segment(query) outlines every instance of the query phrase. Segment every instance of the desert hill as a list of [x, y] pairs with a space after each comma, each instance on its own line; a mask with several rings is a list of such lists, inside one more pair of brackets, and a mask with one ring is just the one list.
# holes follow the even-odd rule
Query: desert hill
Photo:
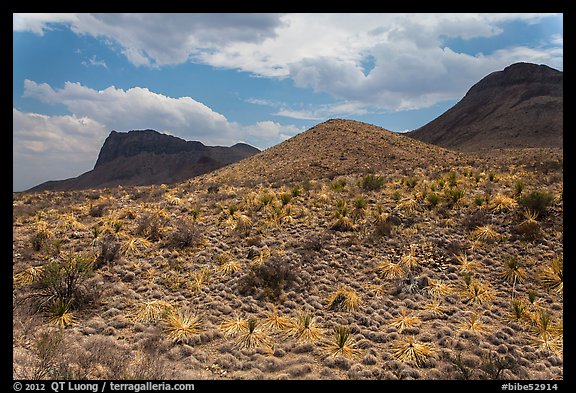
[[178, 182], [211, 171], [259, 152], [259, 150], [246, 144], [239, 143], [230, 147], [208, 146], [196, 141], [186, 141], [180, 138], [160, 133], [153, 130], [138, 130], [125, 133], [112, 131], [105, 141], [101, 149], [94, 169], [75, 178], [58, 181], [49, 181], [32, 188], [27, 191], [58, 190], [67, 190], [112, 187], [119, 185], [127, 186], [140, 185], [146, 185]]
[[447, 164], [465, 159], [463, 155], [437, 146], [427, 144], [374, 125], [352, 120], [332, 119], [319, 124], [300, 134], [248, 158], [206, 176], [206, 178], [218, 178], [243, 182], [286, 182], [309, 179], [331, 178], [340, 175], [381, 171], [392, 173], [396, 171], [410, 171], [435, 165], [438, 159]]
[[528, 63], [515, 63], [500, 71], [491, 73], [474, 85], [456, 105], [437, 118], [417, 130], [411, 131], [407, 135], [418, 140], [451, 149], [469, 152], [497, 148], [561, 148], [563, 143], [563, 73], [547, 66]]

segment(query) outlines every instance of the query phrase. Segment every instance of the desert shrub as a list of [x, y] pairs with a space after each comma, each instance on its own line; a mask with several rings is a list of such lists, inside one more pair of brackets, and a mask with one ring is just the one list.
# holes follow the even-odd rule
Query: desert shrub
[[92, 217], [100, 217], [104, 216], [109, 206], [107, 202], [103, 202], [94, 205], [90, 205], [89, 211], [89, 215]]
[[381, 189], [384, 183], [384, 179], [382, 176], [378, 176], [373, 174], [369, 174], [365, 176], [359, 182], [361, 187], [366, 191], [375, 191]]
[[165, 238], [163, 243], [163, 247], [185, 249], [183, 248], [195, 247], [201, 244], [203, 240], [203, 236], [200, 230], [192, 223], [184, 221], [178, 221], [175, 228], [168, 233]]
[[456, 187], [457, 185], [457, 176], [455, 172], [453, 171], [451, 171], [448, 175], [448, 186], [451, 187]]
[[262, 263], [251, 267], [245, 275], [241, 278], [239, 288], [241, 294], [246, 295], [255, 295], [273, 300], [282, 300], [283, 291], [292, 286], [296, 278], [293, 267], [286, 260], [276, 256], [272, 256]]
[[151, 241], [157, 241], [161, 239], [163, 235], [165, 227], [169, 219], [160, 211], [156, 212], [146, 212], [138, 219], [137, 224], [135, 231], [136, 235], [141, 236], [150, 240]]
[[551, 193], [544, 191], [533, 191], [528, 194], [519, 198], [518, 200], [518, 204], [526, 209], [536, 213], [541, 216], [545, 214], [547, 209], [553, 200], [553, 196]]
[[521, 180], [517, 180], [514, 184], [514, 195], [519, 197], [524, 189], [524, 182]]
[[463, 198], [465, 193], [464, 190], [457, 188], [451, 188], [446, 190], [444, 195], [447, 202], [451, 206], [456, 204]]
[[331, 190], [335, 192], [339, 192], [343, 191], [343, 190], [347, 184], [347, 180], [344, 178], [340, 178], [338, 179], [333, 181], [330, 185]]
[[291, 201], [293, 196], [291, 192], [283, 192], [285, 193], [281, 193], [279, 197], [281, 202], [282, 206], [286, 206]]
[[483, 356], [483, 360], [481, 366], [480, 364], [480, 369], [486, 373], [490, 379], [496, 380], [500, 379], [502, 372], [507, 369], [510, 370], [515, 370], [517, 367], [517, 362], [515, 358], [510, 355], [503, 356], [491, 351]]
[[96, 244], [99, 250], [98, 254], [94, 263], [94, 268], [97, 269], [114, 261], [118, 259], [120, 255], [120, 244], [116, 241], [116, 237], [114, 235], [108, 234], [109, 235], [99, 238]]
[[34, 292], [26, 298], [30, 301], [34, 312], [45, 312], [49, 317], [50, 321], [57, 325], [64, 327], [75, 323], [75, 318], [72, 312], [83, 307], [90, 301], [93, 294], [86, 284], [88, 278], [93, 274], [93, 260], [79, 255], [69, 255], [63, 260], [52, 260], [43, 266], [40, 276], [32, 285]]
[[426, 198], [431, 208], [433, 208], [437, 206], [441, 199], [439, 195], [434, 192], [433, 192], [429, 194], [428, 193], [427, 198]]
[[62, 359], [66, 352], [64, 334], [63, 330], [57, 329], [51, 329], [40, 333], [36, 338], [32, 345], [31, 350], [33, 358], [28, 371], [27, 379], [37, 380], [48, 379], [66, 379], [66, 376], [70, 374], [66, 363]]
[[409, 177], [411, 178], [405, 178], [403, 181], [406, 186], [410, 189], [414, 189], [418, 182], [418, 179], [414, 177]]

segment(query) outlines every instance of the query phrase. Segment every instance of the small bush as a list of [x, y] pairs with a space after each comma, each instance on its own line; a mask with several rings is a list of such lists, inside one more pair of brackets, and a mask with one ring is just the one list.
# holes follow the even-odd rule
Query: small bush
[[551, 193], [544, 191], [534, 191], [518, 199], [518, 204], [526, 209], [536, 213], [541, 216], [545, 214], [547, 209], [553, 200], [553, 196]]
[[196, 226], [191, 223], [184, 221], [179, 221], [174, 229], [170, 232], [169, 232], [164, 241], [163, 246], [170, 248], [177, 248], [182, 249], [191, 247], [195, 247], [201, 244], [203, 240], [203, 237], [201, 232]]
[[382, 188], [382, 187], [384, 183], [384, 179], [382, 176], [378, 176], [373, 174], [369, 174], [365, 176], [360, 180], [360, 186], [366, 191], [376, 191]]
[[118, 259], [120, 255], [120, 244], [116, 241], [116, 237], [112, 235], [108, 235], [98, 240], [99, 253], [94, 264], [94, 268], [97, 269], [114, 261]]
[[89, 290], [86, 285], [87, 279], [92, 275], [93, 269], [93, 261], [80, 255], [69, 255], [63, 260], [53, 260], [44, 265], [39, 278], [32, 287], [38, 290], [32, 294], [30, 298], [33, 302], [32, 305], [36, 312], [42, 311], [47, 313], [54, 322], [62, 322], [65, 326], [67, 321], [73, 322], [72, 311], [83, 307], [89, 299]]
[[433, 208], [437, 206], [441, 199], [439, 195], [433, 192], [427, 195], [427, 200], [431, 208]]
[[103, 203], [100, 203], [95, 205], [91, 205], [89, 209], [89, 215], [92, 217], [103, 217], [105, 214], [108, 208], [109, 207], [107, 203], [101, 202]]
[[334, 181], [330, 184], [330, 188], [335, 192], [339, 192], [343, 191], [343, 190], [347, 184], [347, 180], [343, 178], [341, 178]]
[[273, 300], [281, 300], [284, 290], [292, 286], [296, 278], [293, 267], [285, 260], [275, 256], [272, 256], [261, 264], [251, 267], [246, 275], [242, 277], [239, 288], [242, 295], [255, 295]]

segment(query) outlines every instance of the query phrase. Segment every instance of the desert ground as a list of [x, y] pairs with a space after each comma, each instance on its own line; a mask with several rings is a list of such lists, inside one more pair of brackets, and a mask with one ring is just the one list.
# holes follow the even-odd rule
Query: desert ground
[[368, 169], [363, 172], [267, 179], [258, 171], [236, 165], [187, 181], [170, 185], [13, 194], [13, 377], [19, 379], [415, 379], [419, 380], [496, 379], [563, 380], [563, 175], [561, 150], [527, 152], [485, 154], [472, 160], [438, 160], [430, 165]]

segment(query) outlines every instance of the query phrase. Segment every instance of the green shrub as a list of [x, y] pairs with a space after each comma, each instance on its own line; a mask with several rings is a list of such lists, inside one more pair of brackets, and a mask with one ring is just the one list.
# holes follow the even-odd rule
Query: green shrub
[[553, 200], [553, 196], [551, 193], [544, 191], [532, 191], [532, 192], [522, 197], [517, 200], [518, 204], [523, 207], [537, 213], [541, 216], [544, 215], [547, 209]]
[[441, 199], [439, 195], [434, 192], [431, 193], [427, 195], [427, 200], [430, 206], [431, 207], [433, 208], [437, 206]]
[[366, 191], [375, 191], [380, 190], [384, 183], [384, 179], [382, 176], [378, 176], [373, 174], [369, 174], [365, 176], [360, 180], [360, 186]]

